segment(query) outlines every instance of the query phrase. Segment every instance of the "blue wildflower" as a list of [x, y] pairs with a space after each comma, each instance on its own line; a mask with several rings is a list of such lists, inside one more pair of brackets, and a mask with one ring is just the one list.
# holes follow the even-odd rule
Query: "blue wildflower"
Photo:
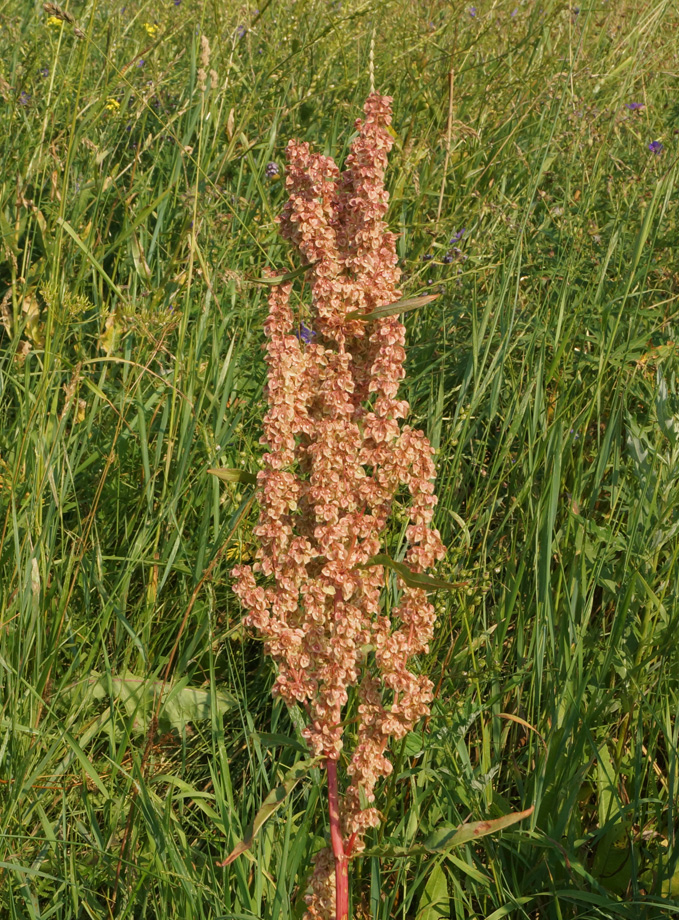
[[656, 155], [660, 155], [664, 149], [664, 145], [660, 141], [654, 140], [648, 144], [648, 150]]
[[625, 104], [625, 106], [628, 110], [633, 111], [641, 110], [645, 107], [643, 103], [635, 102], [630, 102]]
[[312, 338], [316, 336], [316, 333], [308, 327], [302, 322], [300, 326], [299, 332], [297, 335], [298, 339], [308, 345], [311, 342]]
[[467, 228], [464, 227], [452, 236], [449, 242], [450, 245], [460, 240], [466, 232]]
[[475, 18], [477, 14], [477, 8], [473, 6], [469, 8], [469, 15], [473, 18]]
[[243, 38], [247, 31], [244, 25], [238, 25], [236, 29], [236, 33], [239, 38]]

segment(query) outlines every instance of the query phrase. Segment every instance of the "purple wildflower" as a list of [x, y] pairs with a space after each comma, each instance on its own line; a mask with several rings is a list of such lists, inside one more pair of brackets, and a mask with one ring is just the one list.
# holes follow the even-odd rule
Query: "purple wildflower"
[[516, 16], [518, 12], [518, 8], [513, 8], [515, 9], [511, 12], [511, 16], [514, 17]]
[[308, 344], [311, 342], [312, 338], [316, 336], [316, 333], [308, 327], [302, 322], [300, 326], [299, 332], [297, 336], [300, 340], [306, 344]]
[[630, 102], [625, 104], [626, 108], [631, 111], [635, 111], [643, 109], [646, 106], [642, 103], [636, 102]]
[[236, 29], [236, 33], [239, 38], [243, 38], [247, 31], [244, 25], [238, 25]]
[[32, 96], [25, 91], [21, 91], [19, 98], [19, 103], [24, 106], [28, 105]]
[[40, 75], [44, 78], [48, 78], [50, 73], [49, 68], [47, 67], [43, 67], [40, 71]]
[[446, 264], [448, 264], [452, 263], [454, 258], [452, 254], [452, 253], [449, 252], [444, 256], [442, 261]]
[[143, 67], [145, 63], [145, 59], [141, 58], [140, 58], [137, 63], [136, 66], [140, 68], [141, 67]]
[[660, 155], [664, 149], [664, 145], [660, 141], [654, 140], [648, 144], [648, 150], [656, 155]]
[[466, 232], [467, 228], [463, 228], [453, 235], [448, 243], [451, 245], [454, 243], [459, 241]]
[[475, 18], [477, 14], [477, 8], [473, 6], [469, 8], [469, 15], [473, 18]]
[[273, 161], [267, 163], [265, 170], [265, 174], [268, 179], [272, 179], [279, 176], [280, 172], [280, 169], [277, 163]]
[[434, 256], [432, 253], [428, 253], [421, 256], [421, 260], [424, 261], [428, 261], [433, 260]]

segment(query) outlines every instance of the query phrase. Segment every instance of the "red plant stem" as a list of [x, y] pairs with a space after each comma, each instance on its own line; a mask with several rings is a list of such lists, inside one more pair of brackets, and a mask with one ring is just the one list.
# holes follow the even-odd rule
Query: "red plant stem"
[[326, 762], [328, 778], [328, 795], [331, 844], [335, 863], [336, 920], [348, 920], [348, 860], [344, 848], [340, 827], [340, 817], [337, 775], [337, 761], [328, 758]]

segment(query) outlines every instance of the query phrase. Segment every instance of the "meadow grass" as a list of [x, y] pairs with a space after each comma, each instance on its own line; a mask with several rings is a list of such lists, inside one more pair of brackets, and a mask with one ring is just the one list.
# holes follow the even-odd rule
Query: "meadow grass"
[[[677, 845], [679, 426], [675, 329], [679, 288], [676, 174], [678, 11], [668, 0], [603, 0], [578, 8], [549, 0], [478, 1], [478, 7], [422, 0], [280, 0], [255, 7], [167, 0], [161, 4], [80, 2], [69, 8], [75, 24], [31, 4], [8, 0], [0, 12], [0, 233], [0, 917], [32, 918], [300, 918], [310, 858], [326, 834], [321, 770], [297, 785], [246, 852], [226, 868], [218, 866], [288, 769], [305, 756], [297, 715], [270, 699], [272, 671], [259, 643], [243, 634], [229, 567], [252, 554], [256, 505], [250, 485], [221, 483], [208, 468], [259, 469], [266, 289], [255, 282], [266, 270], [295, 268], [273, 221], [286, 197], [282, 181], [265, 173], [294, 135], [342, 161], [370, 84], [394, 97], [396, 141], [387, 182], [407, 295], [442, 290], [441, 298], [408, 316], [408, 367], [403, 393], [438, 451], [438, 526], [450, 551], [437, 574], [460, 585], [454, 594], [439, 594], [436, 645], [422, 663], [437, 687], [430, 720], [397, 747], [394, 774], [380, 790], [384, 824], [367, 843], [377, 853], [352, 864], [352, 915], [375, 920], [657, 918], [679, 914], [679, 849]], [[495, 818], [535, 805], [531, 818], [503, 833], [439, 853], [394, 854], [442, 826]], [[395, 559], [403, 549], [404, 515], [388, 536]]]

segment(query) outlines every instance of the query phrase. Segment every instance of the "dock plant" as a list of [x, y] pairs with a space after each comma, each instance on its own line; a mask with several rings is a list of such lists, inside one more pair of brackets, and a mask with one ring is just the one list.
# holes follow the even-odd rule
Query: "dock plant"
[[[388, 743], [403, 739], [429, 711], [433, 683], [414, 666], [415, 657], [428, 653], [436, 612], [418, 575], [443, 558], [445, 550], [432, 521], [435, 506], [433, 449], [424, 433], [408, 424], [409, 404], [398, 395], [404, 372], [405, 328], [399, 317], [399, 276], [394, 234], [387, 229], [388, 194], [383, 181], [392, 144], [390, 98], [373, 93], [368, 97], [342, 173], [332, 158], [311, 151], [308, 143], [291, 140], [287, 146], [287, 202], [279, 219], [281, 232], [300, 254], [311, 299], [304, 316], [296, 316], [293, 306], [293, 278], [272, 284], [265, 327], [268, 374], [263, 439], [267, 449], [259, 475], [260, 513], [254, 532], [258, 545], [254, 563], [233, 568], [234, 589], [246, 610], [246, 623], [262, 638], [278, 669], [272, 693], [307, 712], [303, 735], [312, 755], [325, 763], [331, 845], [316, 853], [308, 894], [306, 920], [344, 920], [349, 910], [349, 860], [364, 850], [364, 833], [382, 822], [376, 792], [379, 780], [392, 772]], [[401, 565], [391, 563], [385, 542], [395, 510], [407, 506], [406, 549]], [[400, 590], [397, 603], [388, 605], [387, 574], [396, 571]]]

